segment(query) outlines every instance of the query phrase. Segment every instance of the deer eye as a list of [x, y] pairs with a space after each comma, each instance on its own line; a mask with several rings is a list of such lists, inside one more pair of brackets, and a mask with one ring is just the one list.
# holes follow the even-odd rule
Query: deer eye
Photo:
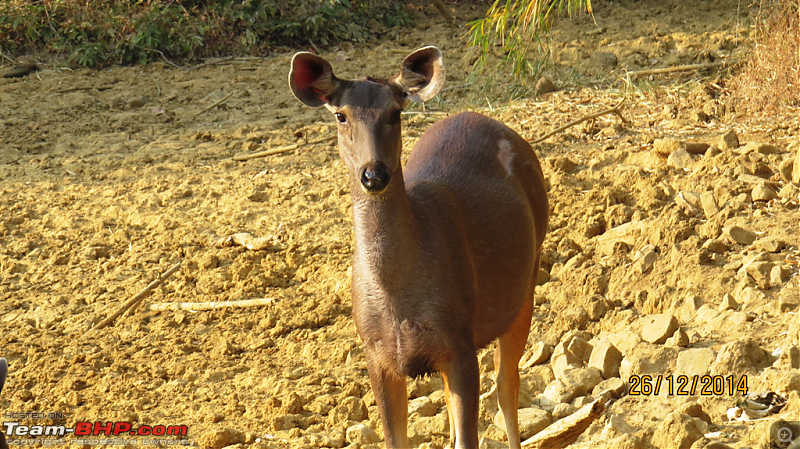
[[342, 113], [335, 113], [335, 116], [338, 122], [339, 123], [343, 124], [347, 122], [347, 120], [346, 116]]

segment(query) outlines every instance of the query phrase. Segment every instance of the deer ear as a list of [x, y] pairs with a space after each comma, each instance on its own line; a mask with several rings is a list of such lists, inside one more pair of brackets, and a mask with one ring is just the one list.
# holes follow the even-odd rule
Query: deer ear
[[330, 103], [330, 98], [339, 86], [339, 81], [333, 74], [331, 66], [324, 58], [307, 52], [300, 52], [295, 54], [292, 60], [289, 76], [289, 83], [293, 94], [298, 100], [308, 106], [317, 107]]
[[445, 80], [445, 72], [441, 50], [434, 46], [428, 46], [417, 50], [410, 54], [403, 60], [400, 72], [391, 80], [404, 91], [409, 99], [415, 102], [424, 102], [433, 98], [440, 90]]

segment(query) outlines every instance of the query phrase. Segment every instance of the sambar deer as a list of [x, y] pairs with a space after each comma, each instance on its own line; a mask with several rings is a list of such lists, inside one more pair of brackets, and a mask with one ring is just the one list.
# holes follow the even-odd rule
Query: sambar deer
[[399, 74], [385, 80], [368, 77], [355, 80], [337, 79], [326, 59], [307, 52], [294, 54], [288, 82], [297, 100], [311, 107], [326, 106], [338, 121], [338, 149], [349, 173], [355, 231], [352, 279], [353, 318], [364, 345], [369, 375], [382, 422], [387, 448], [408, 448], [406, 376], [414, 377], [437, 371], [442, 372], [453, 448], [478, 448], [479, 369], [477, 350], [499, 339], [494, 359], [499, 404], [505, 419], [510, 447], [520, 448], [518, 421], [519, 363], [525, 347], [532, 317], [533, 296], [542, 244], [546, 232], [549, 210], [544, 176], [532, 147], [517, 133], [495, 120], [476, 113], [460, 113], [433, 124], [420, 138], [403, 169], [401, 165], [401, 111], [410, 102], [426, 102], [440, 91], [445, 77], [441, 51], [431, 45], [414, 51], [403, 60]]

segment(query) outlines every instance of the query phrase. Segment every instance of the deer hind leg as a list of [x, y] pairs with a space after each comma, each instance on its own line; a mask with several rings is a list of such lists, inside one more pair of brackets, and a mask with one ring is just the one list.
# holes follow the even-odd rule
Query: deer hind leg
[[524, 351], [531, 323], [533, 299], [531, 294], [526, 300], [511, 328], [507, 333], [499, 337], [498, 344], [494, 357], [498, 403], [504, 417], [510, 449], [521, 449], [521, 442], [518, 424], [518, 398], [520, 387], [520, 381], [518, 365]]
[[380, 415], [384, 432], [385, 441], [387, 449], [404, 449], [410, 447], [407, 435], [408, 401], [405, 377], [396, 375], [381, 369], [368, 362], [368, 369], [373, 390]]
[[456, 439], [455, 435], [454, 412], [451, 405], [450, 394], [450, 389], [448, 379], [446, 376], [443, 376], [445, 393], [445, 398], [448, 417], [449, 429], [450, 447], [454, 448]]

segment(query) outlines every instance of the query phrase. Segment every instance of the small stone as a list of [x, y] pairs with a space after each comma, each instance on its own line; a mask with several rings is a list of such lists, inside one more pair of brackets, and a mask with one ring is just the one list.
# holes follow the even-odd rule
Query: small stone
[[543, 342], [539, 340], [533, 347], [530, 351], [530, 355], [526, 362], [522, 366], [523, 369], [526, 369], [532, 366], [544, 363], [551, 354], [551, 350], [550, 346]]
[[693, 443], [703, 437], [703, 433], [693, 417], [677, 412], [673, 412], [668, 415], [658, 426], [652, 436], [651, 443], [656, 447], [660, 449], [689, 449]]
[[792, 183], [792, 173], [794, 162], [792, 159], [789, 158], [782, 161], [779, 166], [779, 172], [784, 181], [788, 183]]
[[754, 279], [760, 288], [765, 290], [770, 288], [770, 273], [773, 267], [772, 262], [760, 261], [753, 261], [743, 266], [740, 270], [743, 270]]
[[686, 151], [691, 154], [705, 154], [708, 149], [710, 145], [706, 143], [696, 142], [686, 142], [685, 147]]
[[543, 75], [537, 82], [535, 89], [537, 95], [541, 96], [545, 94], [557, 91], [558, 89], [552, 81], [547, 77]]
[[435, 415], [438, 411], [436, 406], [431, 400], [428, 396], [422, 396], [417, 398], [416, 398], [409, 401], [408, 410], [409, 415], [415, 413], [423, 417], [429, 417]]
[[786, 282], [788, 275], [786, 271], [783, 267], [779, 265], [774, 265], [770, 272], [770, 285], [775, 286], [779, 286]]
[[552, 416], [555, 419], [560, 419], [568, 416], [572, 414], [577, 411], [577, 408], [571, 404], [562, 403], [555, 406]]
[[759, 184], [752, 190], [751, 195], [753, 201], [769, 201], [778, 197], [778, 194], [771, 188], [764, 183]]
[[751, 231], [735, 225], [724, 226], [723, 230], [722, 235], [731, 241], [735, 243], [747, 245], [751, 244], [756, 240], [757, 236], [755, 232]]
[[643, 274], [649, 271], [658, 259], [658, 254], [654, 245], [646, 245], [645, 247], [635, 253], [633, 257], [633, 270], [639, 274]]
[[800, 303], [800, 289], [797, 288], [790, 285], [786, 285], [779, 293], [778, 306], [778, 310], [782, 312], [786, 312], [794, 310]]
[[720, 137], [718, 145], [720, 149], [725, 150], [731, 150], [739, 147], [739, 140], [737, 135], [735, 131], [732, 129]]
[[771, 253], [777, 253], [783, 250], [786, 244], [783, 240], [775, 237], [764, 237], [756, 240], [753, 244], [757, 249]]
[[587, 396], [587, 402], [580, 404], [573, 402], [573, 405], [579, 408], [588, 403], [592, 402], [592, 397], [599, 397], [604, 395], [604, 393], [608, 393], [613, 398], [620, 398], [625, 392], [627, 385], [623, 379], [618, 377], [605, 380], [594, 387], [591, 396]]
[[573, 354], [574, 354], [584, 362], [588, 362], [593, 350], [593, 346], [586, 340], [580, 337], [574, 336], [567, 343], [566, 349]]
[[782, 188], [781, 188], [778, 194], [781, 198], [796, 199], [800, 198], [800, 189], [793, 183], [789, 183]]
[[725, 293], [719, 306], [718, 309], [721, 313], [727, 310], [738, 310], [739, 304], [735, 300], [729, 293]]
[[737, 296], [737, 302], [741, 304], [753, 303], [757, 303], [765, 299], [765, 295], [761, 292], [751, 287], [744, 287], [741, 291]]
[[592, 351], [587, 366], [599, 369], [603, 378], [607, 379], [619, 376], [619, 367], [623, 357], [621, 352], [609, 342], [606, 340], [602, 340], [595, 345]]
[[568, 341], [561, 341], [555, 348], [551, 360], [551, 367], [554, 374], [557, 379], [560, 379], [564, 371], [569, 368], [578, 368], [583, 366], [583, 362], [582, 359], [567, 349]]
[[792, 182], [796, 184], [800, 184], [800, 149], [798, 149], [795, 157], [795, 161], [793, 165], [792, 176]]
[[719, 351], [710, 372], [711, 375], [728, 375], [733, 372], [743, 374], [764, 368], [770, 364], [771, 360], [770, 356], [754, 341], [749, 340], [739, 340], [730, 342], [724, 345]]
[[690, 377], [695, 376], [702, 376], [708, 374], [711, 366], [715, 359], [715, 353], [709, 348], [694, 348], [683, 350], [678, 354], [677, 363], [677, 372], [686, 375]]
[[719, 254], [723, 254], [729, 250], [728, 246], [722, 241], [718, 239], [708, 239], [703, 243], [702, 248], [715, 253]]
[[688, 346], [689, 342], [689, 338], [686, 332], [682, 328], [678, 328], [675, 332], [670, 338], [665, 341], [665, 345], [673, 347], [684, 347]]
[[781, 348], [781, 353], [775, 361], [772, 366], [778, 369], [800, 369], [800, 348], [794, 344], [790, 346]]
[[346, 440], [350, 443], [363, 444], [377, 444], [382, 440], [373, 429], [364, 424], [356, 424], [346, 429]]
[[479, 449], [505, 449], [509, 446], [501, 442], [487, 437], [483, 437], [479, 442]]
[[683, 405], [680, 409], [680, 413], [682, 413], [702, 420], [708, 424], [713, 424], [709, 415], [704, 411], [699, 403], [695, 402], [691, 402]]
[[228, 428], [221, 430], [212, 430], [205, 433], [200, 437], [200, 445], [205, 448], [218, 449], [236, 444], [244, 444], [246, 440], [244, 433], [238, 430]]
[[565, 370], [562, 376], [562, 380], [568, 389], [571, 390], [569, 398], [560, 402], [569, 402], [575, 397], [588, 394], [593, 388], [603, 380], [599, 370], [595, 368], [586, 367], [588, 368], [574, 368]]
[[753, 152], [757, 152], [764, 155], [780, 153], [780, 149], [774, 145], [766, 143], [750, 142], [743, 147], [738, 153], [747, 154]]
[[678, 329], [678, 321], [672, 314], [654, 314], [643, 318], [645, 321], [641, 335], [644, 341], [656, 344], [662, 344]]
[[713, 192], [709, 191], [705, 191], [700, 194], [700, 200], [701, 206], [705, 215], [707, 219], [713, 218], [720, 210], [715, 199]]
[[685, 146], [683, 142], [679, 140], [670, 138], [666, 138], [662, 139], [656, 139], [653, 143], [653, 150], [657, 153], [666, 156], [670, 155], [676, 151], [680, 149], [685, 149]]
[[576, 396], [580, 396], [573, 393], [561, 380], [555, 379], [546, 386], [542, 394], [542, 396], [556, 404], [559, 403], [569, 402]]
[[691, 167], [694, 162], [690, 154], [683, 148], [681, 148], [671, 153], [667, 160], [667, 165], [673, 167], [677, 169], [686, 169]]
[[146, 96], [143, 97], [134, 99], [133, 99], [129, 101], [128, 105], [130, 109], [137, 109], [142, 107], [148, 103], [149, 103], [150, 99]]
[[692, 212], [692, 213], [701, 209], [701, 198], [699, 193], [692, 191], [683, 190], [677, 194], [675, 199], [677, 204], [685, 210]]
[[[529, 438], [542, 430], [551, 424], [551, 415], [547, 412], [538, 408], [522, 408], [518, 410], [518, 419], [520, 434], [523, 440]], [[504, 417], [501, 411], [498, 411], [493, 421], [494, 425], [502, 429], [506, 429]]]
[[[571, 405], [572, 405], [577, 409], [579, 409], [588, 404], [594, 401], [594, 398], [591, 396], [579, 396], [572, 401]], [[602, 381], [600, 385], [599, 383], [595, 388], [596, 390], [602, 383]]]

